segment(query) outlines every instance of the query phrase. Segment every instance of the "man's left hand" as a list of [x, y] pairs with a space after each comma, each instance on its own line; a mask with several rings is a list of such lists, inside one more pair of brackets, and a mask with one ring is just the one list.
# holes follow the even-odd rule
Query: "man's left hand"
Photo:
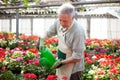
[[61, 61], [62, 60], [57, 60], [53, 65], [51, 68], [51, 69], [55, 69], [61, 67], [63, 65]]

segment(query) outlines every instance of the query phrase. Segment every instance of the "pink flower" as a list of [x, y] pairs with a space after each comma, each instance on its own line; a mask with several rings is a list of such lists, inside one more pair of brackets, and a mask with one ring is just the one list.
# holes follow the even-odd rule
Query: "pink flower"
[[25, 50], [23, 53], [23, 56], [27, 55], [26, 54]]
[[32, 63], [34, 61], [32, 60], [28, 60], [28, 63]]
[[0, 48], [0, 51], [3, 51], [4, 49], [5, 48]]
[[102, 50], [100, 50], [100, 53], [104, 53], [105, 52], [102, 48]]
[[23, 62], [23, 64], [27, 64], [27, 62]]
[[16, 61], [20, 61], [24, 59], [22, 57], [18, 57], [17, 59], [16, 57]]
[[39, 65], [39, 60], [35, 60], [34, 63], [34, 65]]

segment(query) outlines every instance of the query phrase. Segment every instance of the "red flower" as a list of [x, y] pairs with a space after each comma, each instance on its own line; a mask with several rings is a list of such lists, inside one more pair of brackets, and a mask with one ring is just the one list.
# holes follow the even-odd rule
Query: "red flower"
[[54, 80], [58, 77], [56, 75], [48, 75], [46, 80]]
[[6, 55], [4, 51], [0, 50], [0, 60], [2, 57], [3, 59], [5, 55]]
[[92, 60], [90, 60], [87, 56], [85, 59], [88, 64], [92, 64]]
[[51, 50], [52, 53], [56, 53], [57, 51], [53, 49], [54, 50]]
[[116, 62], [120, 62], [120, 57], [118, 57], [117, 59], [116, 57]]
[[27, 37], [29, 38], [27, 39], [38, 40], [38, 36], [32, 35], [31, 35]]
[[54, 43], [55, 44], [59, 43], [58, 42], [58, 39], [56, 38], [49, 38], [49, 39], [45, 41], [45, 45], [49, 46], [49, 45]]
[[117, 78], [112, 78], [112, 80], [117, 80]]
[[87, 60], [88, 65], [89, 64], [92, 64], [92, 60]]
[[97, 80], [99, 80], [99, 78], [94, 79]]
[[117, 70], [116, 69], [112, 69], [109, 71], [113, 73], [113, 74], [117, 73]]
[[104, 75], [106, 73], [103, 71], [97, 71], [96, 74], [100, 75]]
[[29, 51], [35, 54], [39, 53], [38, 52], [38, 49], [36, 48], [32, 48], [28, 49]]
[[7, 69], [4, 67], [2, 67], [1, 70], [4, 71]]
[[31, 73], [26, 73], [25, 75], [24, 73], [24, 78], [29, 79], [36, 79], [37, 77], [35, 74]]

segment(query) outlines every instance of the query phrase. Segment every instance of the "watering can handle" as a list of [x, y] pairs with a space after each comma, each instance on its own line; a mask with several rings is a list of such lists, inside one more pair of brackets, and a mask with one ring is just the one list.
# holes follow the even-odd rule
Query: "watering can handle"
[[38, 50], [40, 50], [39, 45], [40, 47], [40, 37], [39, 37], [37, 45]]
[[44, 40], [39, 37], [38, 43], [37, 46], [38, 50], [41, 51], [41, 49], [44, 45]]

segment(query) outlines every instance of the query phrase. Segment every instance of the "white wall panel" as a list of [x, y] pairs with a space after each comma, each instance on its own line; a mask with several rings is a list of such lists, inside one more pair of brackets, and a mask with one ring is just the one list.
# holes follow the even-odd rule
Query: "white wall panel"
[[92, 39], [93, 38], [106, 39], [107, 37], [107, 19], [102, 18], [98, 19], [99, 18], [94, 18], [92, 19], [91, 20], [91, 34], [90, 34]]
[[108, 31], [108, 35], [110, 39], [119, 38], [120, 38], [120, 19], [109, 19], [108, 22], [108, 29], [107, 27]]
[[31, 34], [31, 24], [30, 19], [19, 19], [19, 25], [20, 23], [19, 28], [19, 32], [24, 34], [29, 35]]
[[10, 30], [10, 20], [8, 19], [2, 19], [0, 22], [0, 31], [7, 32], [11, 31]]
[[[116, 38], [120, 38], [120, 19], [115, 19], [99, 18], [91, 18], [91, 22], [89, 23], [91, 23], [90, 27], [91, 25], [91, 30], [90, 37], [93, 38], [105, 39], [107, 38], [112, 39]], [[56, 19], [57, 18], [33, 18], [33, 34], [36, 35], [43, 34]], [[27, 18], [27, 19], [25, 18], [21, 18], [23, 19], [19, 19], [19, 33], [31, 34], [32, 30], [31, 32], [31, 19]], [[9, 31], [10, 27], [10, 19], [1, 19], [0, 22], [0, 31], [5, 31], [9, 32], [10, 30]], [[83, 27], [84, 28], [86, 33], [88, 32], [86, 32], [87, 28], [86, 30], [87, 26], [87, 19], [85, 18], [79, 18], [78, 21]], [[12, 32], [16, 32], [16, 19], [12, 19], [12, 23], [11, 26], [12, 26], [11, 30]]]
[[16, 19], [12, 19], [12, 32], [16, 32]]
[[86, 30], [87, 26], [87, 19], [83, 18], [85, 19], [77, 19], [81, 26], [84, 28], [86, 36], [87, 38], [87, 28]]

